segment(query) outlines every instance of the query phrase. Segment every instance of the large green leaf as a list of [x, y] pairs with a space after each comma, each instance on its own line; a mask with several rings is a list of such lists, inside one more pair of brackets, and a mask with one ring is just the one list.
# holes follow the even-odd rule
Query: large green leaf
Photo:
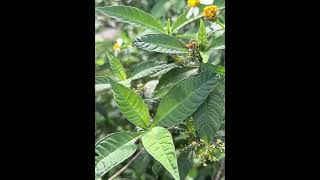
[[224, 96], [223, 87], [221, 86], [224, 86], [219, 80], [219, 84], [215, 90], [211, 92], [207, 99], [206, 100], [198, 109], [193, 115], [193, 118], [196, 129], [198, 132], [200, 136], [200, 138], [204, 139], [207, 143], [210, 143], [212, 139], [215, 135], [216, 133], [219, 129], [224, 119]]
[[199, 43], [201, 48], [204, 49], [206, 48], [207, 44], [207, 38], [206, 29], [204, 23], [202, 19], [200, 19], [200, 23], [197, 36], [198, 40], [198, 44]]
[[110, 78], [108, 78], [116, 101], [121, 112], [131, 123], [142, 128], [147, 128], [149, 124], [149, 111], [147, 106], [144, 102], [141, 97], [137, 95], [134, 91], [126, 87], [125, 86], [114, 81]]
[[149, 61], [139, 64], [132, 74], [132, 77], [129, 78], [133, 80], [138, 79], [148, 76], [152, 77], [163, 74], [164, 73], [172, 69], [179, 66], [174, 63], [172, 63], [166, 64], [165, 62], [157, 61]]
[[183, 80], [191, 76], [192, 75], [197, 73], [197, 68], [185, 67], [181, 68], [175, 68], [171, 70], [165, 74], [160, 78], [159, 82], [156, 87], [156, 91], [153, 95], [157, 98], [161, 98], [165, 96], [170, 90], [174, 85]]
[[170, 173], [174, 178], [176, 180], [180, 180], [178, 168], [176, 155], [175, 152], [175, 148], [173, 142], [172, 137], [169, 131], [166, 129], [162, 127], [155, 127], [151, 129], [146, 134], [142, 136], [142, 141], [143, 145], [146, 150], [151, 156], [162, 164], [166, 170], [170, 172]]
[[128, 6], [124, 6], [120, 5], [121, 6], [115, 6], [97, 7], [96, 10], [111, 17], [118, 19], [124, 22], [132, 24], [141, 26], [164, 33], [164, 28], [158, 20], [157, 20], [151, 15], [137, 8]]
[[119, 60], [110, 54], [111, 53], [106, 52], [106, 55], [109, 61], [110, 65], [110, 67], [115, 75], [121, 80], [126, 80], [127, 77], [126, 76], [125, 70], [120, 61], [121, 60]]
[[145, 50], [158, 52], [165, 53], [179, 54], [180, 53], [187, 53], [187, 50], [183, 43], [176, 38], [175, 37], [164, 34], [150, 34], [138, 37], [133, 41], [133, 45], [137, 47]]
[[185, 179], [188, 173], [192, 167], [193, 163], [191, 156], [191, 150], [189, 149], [182, 151], [178, 158], [178, 163], [180, 178], [183, 180]]
[[95, 156], [95, 171], [96, 177], [101, 177], [105, 174], [111, 169], [119, 164], [131, 156], [136, 151], [137, 147], [136, 143], [135, 142], [141, 133], [135, 132], [119, 132], [110, 135], [102, 139], [98, 142], [96, 143], [95, 150], [96, 155]]
[[185, 80], [181, 81], [173, 87], [167, 95], [162, 99], [158, 108], [157, 113], [154, 119], [153, 126], [158, 125], [167, 127], [173, 125], [177, 124], [181, 122], [193, 114], [196, 110], [204, 101], [212, 90], [214, 89], [217, 84], [217, 77], [213, 75], [214, 74], [210, 72], [206, 71], [205, 72], [192, 76]]
[[193, 16], [188, 19], [187, 20], [186, 16], [188, 12], [187, 10], [186, 12], [185, 12], [179, 16], [175, 22], [173, 23], [172, 28], [172, 33], [174, 33], [178, 32], [179, 29], [195, 20], [200, 18], [202, 17], [202, 13], [201, 13], [196, 17]]

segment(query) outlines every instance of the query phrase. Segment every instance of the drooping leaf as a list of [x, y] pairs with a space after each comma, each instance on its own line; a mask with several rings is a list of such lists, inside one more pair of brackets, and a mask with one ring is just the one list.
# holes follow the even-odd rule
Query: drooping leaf
[[147, 128], [149, 124], [149, 111], [147, 106], [144, 102], [141, 97], [137, 95], [134, 91], [128, 88], [123, 85], [116, 82], [110, 78], [108, 78], [109, 81], [112, 88], [113, 94], [121, 113], [133, 124], [142, 128]]
[[133, 7], [120, 5], [121, 6], [115, 6], [97, 7], [96, 10], [111, 17], [118, 19], [124, 22], [140, 26], [154, 30], [158, 31], [159, 32], [164, 33], [164, 28], [158, 20], [157, 20], [151, 15], [137, 8]]
[[179, 16], [175, 22], [173, 23], [172, 28], [172, 33], [174, 33], [178, 32], [179, 29], [195, 20], [196, 20], [202, 17], [202, 16], [201, 12], [197, 17], [192, 16], [192, 17], [189, 18], [191, 19], [187, 19], [186, 16], [188, 12], [187, 10], [186, 12], [185, 12]]
[[196, 75], [192, 76], [187, 79], [181, 81], [173, 87], [165, 97], [161, 101], [158, 108], [157, 113], [154, 119], [153, 126], [158, 125], [167, 127], [173, 125], [177, 124], [181, 122], [194, 113], [198, 107], [202, 104], [209, 94], [215, 87], [217, 84], [217, 77], [210, 72], [206, 71]]
[[197, 68], [184, 67], [182, 68], [175, 68], [169, 71], [161, 77], [157, 86], [156, 87], [156, 91], [154, 95], [157, 98], [161, 98], [165, 96], [170, 90], [174, 85], [183, 80], [197, 73]]
[[164, 34], [149, 34], [142, 36], [138, 37], [133, 41], [133, 45], [137, 47], [148, 51], [152, 51], [164, 53], [179, 54], [183, 53], [187, 53], [187, 50], [181, 41], [180, 41], [176, 38], [175, 37]]
[[200, 19], [200, 23], [197, 36], [198, 40], [198, 42], [201, 48], [204, 49], [206, 48], [207, 44], [207, 38], [206, 29], [204, 23], [202, 19]]
[[189, 149], [182, 151], [178, 158], [178, 160], [179, 174], [181, 179], [184, 180], [186, 177], [191, 168], [192, 168], [193, 162], [190, 155], [191, 151], [192, 150]]
[[110, 135], [102, 139], [98, 142], [96, 143], [95, 148], [95, 171], [96, 177], [101, 177], [105, 174], [111, 169], [119, 164], [134, 154], [138, 146], [134, 143], [139, 137], [142, 133], [138, 132], [119, 132]]
[[176, 180], [180, 180], [178, 167], [177, 160], [175, 152], [175, 148], [173, 142], [172, 137], [169, 131], [166, 129], [162, 127], [153, 127], [153, 128], [149, 130], [146, 134], [143, 135], [141, 139], [144, 147], [149, 154], [155, 159], [161, 163], [166, 170], [170, 172], [170, 173], [174, 178]]
[[126, 76], [125, 70], [120, 61], [121, 60], [119, 60], [110, 54], [111, 53], [106, 52], [106, 55], [109, 62], [110, 63], [110, 67], [115, 75], [121, 80], [126, 80], [127, 77]]
[[132, 80], [139, 79], [148, 76], [153, 77], [159, 75], [168, 71], [173, 68], [177, 67], [179, 66], [174, 63], [172, 63], [166, 64], [165, 62], [157, 61], [149, 61], [139, 64], [132, 74], [132, 77], [129, 78]]
[[219, 87], [224, 85], [219, 81], [219, 84], [216, 89], [212, 91], [206, 100], [198, 109], [193, 115], [193, 118], [196, 129], [197, 130], [199, 134], [201, 139], [203, 139], [208, 143], [210, 143], [212, 139], [215, 135], [216, 133], [219, 129], [224, 119], [224, 94]]

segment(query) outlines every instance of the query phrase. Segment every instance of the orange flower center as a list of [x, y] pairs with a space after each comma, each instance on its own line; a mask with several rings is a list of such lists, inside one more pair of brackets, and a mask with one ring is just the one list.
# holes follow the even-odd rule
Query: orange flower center
[[203, 15], [209, 19], [211, 19], [215, 18], [216, 15], [218, 11], [218, 7], [214, 5], [209, 5], [211, 6], [207, 6], [204, 8]]

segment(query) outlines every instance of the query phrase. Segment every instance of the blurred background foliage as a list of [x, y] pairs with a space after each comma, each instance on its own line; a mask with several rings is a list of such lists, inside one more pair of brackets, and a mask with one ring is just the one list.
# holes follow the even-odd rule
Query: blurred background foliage
[[[143, 29], [129, 24], [123, 23], [102, 14], [95, 13], [95, 54], [96, 76], [112, 76], [111, 70], [105, 56], [105, 51], [112, 52], [117, 39], [121, 38], [123, 41], [118, 57], [126, 70], [127, 74], [132, 74], [135, 67], [138, 67], [139, 63], [151, 60], [162, 61], [168, 61], [167, 55], [155, 52], [154, 53], [135, 48], [131, 46], [133, 39], [140, 34], [145, 33]], [[116, 105], [110, 88], [96, 86], [96, 94], [95, 99], [96, 103], [95, 122], [95, 133], [96, 141], [111, 133], [122, 131], [134, 131], [135, 127], [122, 116]], [[186, 1], [182, 0], [95, 0], [96, 7], [100, 7], [114, 5], [124, 5], [137, 7], [151, 14], [165, 24], [169, 17], [173, 23], [179, 15], [188, 10]], [[146, 153], [143, 154], [130, 165], [130, 167], [115, 179], [141, 180], [172, 179], [170, 175], [163, 170], [163, 168]], [[211, 176], [221, 169], [221, 163], [209, 165], [204, 167], [199, 159], [193, 158], [193, 166], [185, 180], [198, 180], [215, 179]], [[181, 37], [185, 37], [186, 44], [194, 35], [198, 31], [199, 21], [194, 21], [180, 30]], [[224, 50], [212, 50], [208, 63], [224, 65]], [[187, 134], [180, 133], [177, 135], [173, 134], [176, 148], [180, 148], [185, 143]], [[106, 177], [110, 176], [119, 170], [128, 161], [126, 161], [109, 171]], [[132, 83], [135, 86], [140, 83], [145, 83], [158, 78], [144, 78]], [[177, 151], [178, 158], [180, 151]], [[97, 90], [101, 87], [101, 91]]]

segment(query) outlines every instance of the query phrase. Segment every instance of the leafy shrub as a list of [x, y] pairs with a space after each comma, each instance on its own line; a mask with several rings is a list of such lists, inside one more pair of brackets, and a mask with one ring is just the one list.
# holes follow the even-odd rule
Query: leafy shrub
[[[161, 20], [157, 19], [160, 15], [154, 16], [136, 7], [120, 5], [97, 7], [95, 13], [142, 28], [144, 32], [138, 34], [133, 40], [128, 37], [117, 40], [112, 47], [112, 51], [100, 53], [97, 58], [103, 57], [111, 73], [98, 69], [96, 76], [96, 97], [100, 97], [97, 103], [106, 97], [110, 101], [114, 100], [116, 106], [121, 113], [123, 120], [127, 120], [132, 128], [122, 129], [98, 139], [95, 149], [95, 169], [96, 179], [105, 178], [107, 173], [125, 162], [127, 163], [109, 179], [113, 179], [130, 166], [135, 166], [137, 179], [154, 179], [153, 176], [159, 179], [173, 179], [178, 180], [192, 177], [193, 167], [204, 167], [199, 174], [197, 179], [206, 178], [200, 174], [211, 174], [212, 178], [223, 179], [224, 151], [224, 86], [225, 82], [224, 57], [224, 1], [216, 1], [213, 6], [209, 1], [187, 0], [188, 9], [173, 21], [169, 16], [165, 26]], [[120, 59], [123, 52], [128, 57], [135, 53], [135, 46], [143, 53], [150, 52], [152, 56], [148, 56], [149, 60], [138, 64], [132, 69], [123, 65]], [[148, 176], [142, 173], [148, 163], [153, 164], [152, 169], [154, 175]], [[96, 123], [103, 122], [104, 116], [96, 112]], [[107, 92], [112, 89], [113, 100]], [[97, 105], [97, 109], [106, 108]], [[186, 30], [187, 26], [191, 30]]]

